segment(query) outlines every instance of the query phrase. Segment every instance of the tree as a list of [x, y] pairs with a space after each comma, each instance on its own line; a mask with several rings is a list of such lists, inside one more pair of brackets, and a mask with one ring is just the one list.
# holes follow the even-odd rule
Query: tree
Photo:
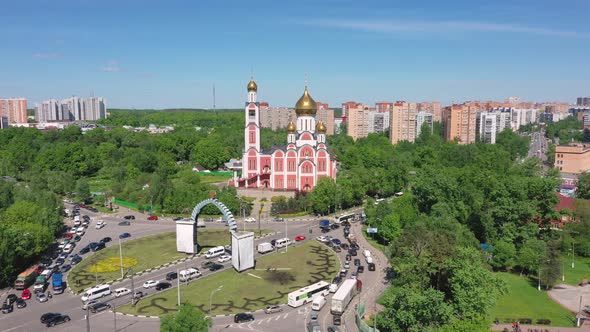
[[582, 173], [578, 178], [577, 185], [576, 194], [578, 198], [586, 199], [590, 199], [590, 173]]
[[80, 178], [76, 183], [76, 195], [77, 197], [80, 201], [85, 203], [91, 200], [92, 197], [89, 186], [88, 181], [86, 178]]
[[490, 263], [494, 268], [499, 269], [505, 269], [513, 266], [516, 255], [516, 249], [512, 241], [507, 241], [503, 240], [498, 242], [493, 245], [493, 257]]
[[160, 332], [207, 332], [210, 325], [210, 319], [205, 317], [204, 313], [189, 304], [183, 304], [177, 313], [164, 316], [161, 321], [160, 328]]
[[311, 194], [311, 200], [314, 211], [316, 213], [324, 215], [329, 213], [333, 210], [335, 210], [336, 200], [335, 202], [336, 194], [336, 186], [333, 179], [326, 177], [322, 177], [318, 181]]

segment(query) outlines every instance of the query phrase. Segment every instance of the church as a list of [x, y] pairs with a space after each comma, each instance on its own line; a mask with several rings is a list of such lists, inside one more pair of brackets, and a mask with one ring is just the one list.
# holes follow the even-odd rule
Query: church
[[257, 99], [257, 85], [252, 78], [247, 86], [248, 94], [248, 100], [245, 107], [245, 125], [244, 134], [245, 144], [242, 162], [242, 172], [239, 178], [236, 174], [229, 184], [241, 188], [267, 188], [273, 190], [296, 191], [311, 191], [321, 177], [336, 178], [336, 160], [332, 159], [329, 153], [326, 138], [326, 128], [324, 123], [316, 120], [317, 105], [310, 95], [306, 86], [302, 95], [295, 105], [297, 118], [295, 124], [292, 120], [287, 127], [287, 144], [283, 146], [274, 146], [268, 150], [261, 150], [259, 106]]

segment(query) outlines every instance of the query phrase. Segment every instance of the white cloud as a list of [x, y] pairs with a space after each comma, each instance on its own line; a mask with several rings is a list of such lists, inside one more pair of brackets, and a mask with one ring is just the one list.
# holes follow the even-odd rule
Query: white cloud
[[483, 32], [520, 33], [553, 36], [572, 37], [584, 35], [574, 31], [561, 30], [513, 24], [501, 23], [474, 22], [464, 21], [388, 21], [346, 20], [319, 19], [303, 21], [302, 24], [312, 26], [331, 28], [336, 28], [388, 34], [413, 32], [420, 33], [450, 33], [454, 32], [458, 33]]
[[33, 58], [43, 59], [47, 59], [62, 58], [63, 56], [63, 54], [57, 53], [37, 53], [32, 55]]
[[117, 60], [110, 60], [103, 66], [101, 70], [104, 72], [109, 72], [114, 73], [122, 71]]

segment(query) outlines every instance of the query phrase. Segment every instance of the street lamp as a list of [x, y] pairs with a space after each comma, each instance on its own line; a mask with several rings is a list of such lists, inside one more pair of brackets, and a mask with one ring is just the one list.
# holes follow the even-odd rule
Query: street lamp
[[575, 266], [575, 261], [574, 263], [575, 259], [574, 260], [575, 252], [574, 247], [574, 243], [572, 240], [572, 263], [571, 265], [573, 270]]
[[121, 277], [122, 279], [124, 275], [123, 260], [122, 251], [121, 238], [119, 238], [119, 242], [120, 256], [120, 263], [121, 273]]
[[212, 302], [212, 298], [213, 294], [219, 291], [223, 288], [223, 285], [220, 286], [216, 289], [212, 291], [210, 295], [209, 310], [209, 317], [211, 313]]

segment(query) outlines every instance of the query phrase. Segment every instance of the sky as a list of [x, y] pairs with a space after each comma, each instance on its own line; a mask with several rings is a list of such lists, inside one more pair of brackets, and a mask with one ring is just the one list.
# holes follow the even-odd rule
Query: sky
[[487, 1], [447, 0], [443, 1], [309, 0], [288, 1], [180, 0], [21, 0], [3, 2], [0, 22], [0, 97], [26, 97], [30, 105], [51, 98], [105, 96], [109, 108], [213, 108], [213, 86], [215, 86], [217, 108], [242, 108], [247, 96], [246, 86], [252, 74], [258, 85], [258, 99], [274, 106], [293, 107], [307, 82], [312, 98], [338, 108], [342, 102], [353, 100], [371, 105], [377, 101], [439, 101], [446, 104], [468, 100], [503, 100], [512, 95], [527, 101], [575, 101], [576, 96], [590, 96], [590, 27], [586, 24], [590, 0], [505, 0]]

